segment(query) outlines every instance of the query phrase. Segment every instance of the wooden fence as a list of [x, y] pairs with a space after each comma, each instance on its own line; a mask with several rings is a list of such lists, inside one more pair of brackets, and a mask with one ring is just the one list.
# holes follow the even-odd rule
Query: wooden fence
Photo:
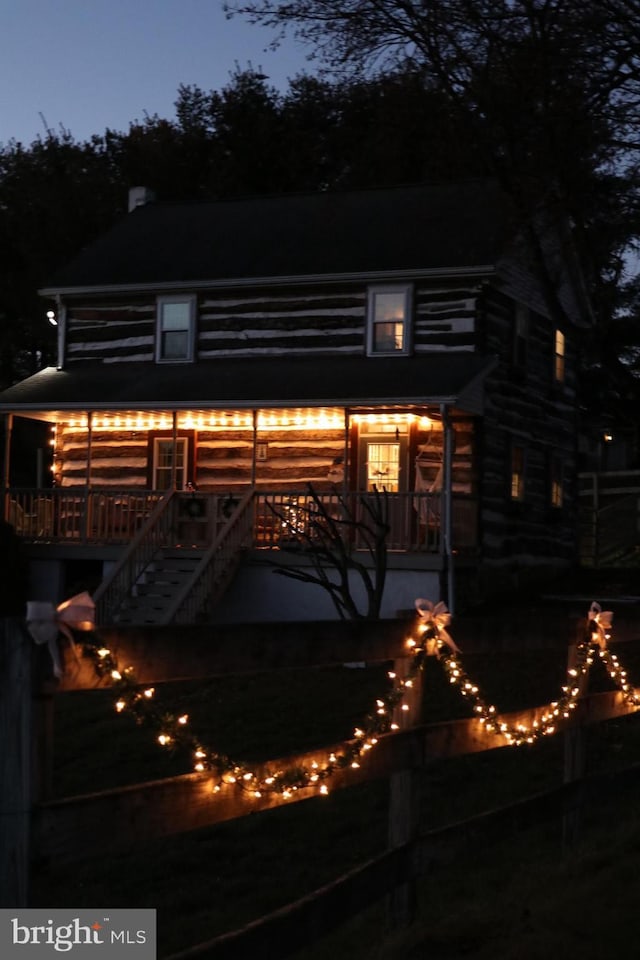
[[[17, 747], [1, 750], [0, 768], [0, 906], [26, 905], [29, 863], [33, 856], [63, 862], [135, 849], [172, 833], [184, 832], [318, 795], [304, 788], [285, 801], [279, 794], [252, 797], [229, 785], [213, 798], [210, 774], [191, 774], [57, 801], [45, 800], [51, 760], [50, 699], [55, 690], [99, 689], [109, 683], [98, 679], [90, 660], [77, 661], [65, 648], [65, 673], [58, 684], [36, 678], [34, 708], [27, 710], [35, 649], [20, 621], [5, 620], [0, 638], [0, 736]], [[258, 955], [269, 956], [269, 944], [277, 945], [278, 956], [288, 956], [388, 893], [390, 909], [396, 924], [411, 917], [415, 878], [437, 860], [438, 851], [462, 840], [470, 828], [503, 831], [509, 817], [529, 820], [565, 814], [565, 826], [575, 829], [575, 806], [586, 794], [575, 730], [636, 711], [619, 692], [584, 695], [567, 726], [565, 784], [547, 794], [529, 798], [461, 824], [421, 835], [414, 810], [419, 771], [435, 759], [479, 752], [507, 745], [473, 719], [421, 725], [418, 718], [419, 684], [413, 684], [412, 726], [407, 726], [407, 714], [398, 710], [399, 731], [383, 735], [358, 768], [338, 769], [331, 779], [331, 790], [380, 778], [390, 778], [389, 851], [359, 866], [314, 893], [243, 928], [174, 955], [170, 960], [244, 955], [259, 944]], [[407, 668], [413, 622], [385, 621], [372, 623], [272, 624], [257, 630], [247, 627], [113, 628], [99, 630], [100, 640], [113, 651], [119, 662], [133, 667], [140, 684], [273, 669], [311, 667], [362, 661], [371, 664], [393, 661], [400, 676]], [[532, 620], [503, 617], [500, 622], [488, 619], [456, 621], [456, 638], [468, 653], [486, 650], [570, 646], [585, 623], [547, 620], [544, 640]], [[322, 762], [333, 749], [329, 746], [282, 762], [287, 764]], [[640, 625], [617, 619], [616, 641], [640, 637]], [[506, 722], [531, 724], [543, 707], [501, 715]], [[586, 784], [593, 793], [606, 789], [609, 781], [595, 778]], [[106, 820], [118, 823], [118, 832], [95, 829]], [[627, 779], [640, 780], [640, 766], [626, 772]]]

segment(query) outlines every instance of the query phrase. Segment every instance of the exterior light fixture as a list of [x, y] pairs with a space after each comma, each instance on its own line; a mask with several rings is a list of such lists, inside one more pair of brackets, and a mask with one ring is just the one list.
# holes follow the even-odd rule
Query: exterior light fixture
[[49, 310], [46, 314], [48, 322], [53, 326], [57, 326], [57, 321], [54, 310]]

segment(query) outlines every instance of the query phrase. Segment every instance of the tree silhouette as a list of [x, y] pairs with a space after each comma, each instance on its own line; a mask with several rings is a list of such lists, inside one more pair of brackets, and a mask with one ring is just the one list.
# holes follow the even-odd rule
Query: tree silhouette
[[[387, 568], [388, 506], [386, 492], [375, 489], [367, 494], [355, 494], [348, 498], [338, 493], [331, 497], [331, 504], [309, 484], [308, 495], [304, 502], [270, 508], [280, 526], [280, 545], [283, 550], [310, 561], [311, 569], [289, 563], [275, 567], [274, 573], [306, 583], [318, 585], [327, 592], [341, 619], [379, 619]], [[366, 612], [361, 610], [354, 596], [355, 583], [361, 583], [366, 597]]]

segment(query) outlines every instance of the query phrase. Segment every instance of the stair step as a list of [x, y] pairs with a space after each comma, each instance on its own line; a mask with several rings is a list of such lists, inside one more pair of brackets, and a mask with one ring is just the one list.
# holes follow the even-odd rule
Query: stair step
[[183, 570], [191, 572], [196, 569], [199, 564], [200, 560], [196, 559], [187, 558], [180, 560], [165, 560], [164, 558], [154, 562], [149, 568], [150, 571], [158, 570], [169, 571], [178, 571]]
[[[202, 548], [186, 546], [173, 546], [159, 549], [134, 588], [135, 592], [123, 601], [117, 614], [114, 618], [115, 622], [122, 624], [167, 624], [170, 611], [174, 609], [179, 596], [190, 585], [206, 551]], [[228, 569], [218, 569], [217, 559], [211, 571], [212, 581], [210, 585], [211, 596], [217, 597], [221, 595], [236, 569], [239, 557], [234, 557], [228, 564]]]
[[180, 586], [192, 578], [194, 571], [191, 570], [187, 571], [147, 571], [145, 579], [140, 585], [142, 586], [149, 585], [158, 585], [162, 584]]

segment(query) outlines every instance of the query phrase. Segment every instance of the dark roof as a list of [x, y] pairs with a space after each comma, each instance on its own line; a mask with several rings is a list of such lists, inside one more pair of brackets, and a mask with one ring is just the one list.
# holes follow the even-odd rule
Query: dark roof
[[461, 269], [493, 265], [504, 248], [510, 231], [506, 200], [491, 180], [302, 195], [296, 194], [184, 204], [151, 203], [135, 209], [62, 269], [47, 286], [46, 293], [76, 288], [217, 281], [416, 270]]
[[[207, 408], [315, 405], [374, 405], [458, 401], [466, 410], [477, 405], [476, 386], [494, 365], [493, 359], [470, 353], [395, 358], [341, 357], [310, 358], [300, 357], [270, 359], [267, 363], [259, 359], [235, 359], [190, 365], [141, 363], [121, 363], [116, 376], [112, 365], [92, 364], [75, 364], [66, 370], [48, 368], [0, 393], [0, 410], [49, 411], [69, 409], [168, 409], [198, 406]], [[465, 392], [471, 406], [464, 405]]]

